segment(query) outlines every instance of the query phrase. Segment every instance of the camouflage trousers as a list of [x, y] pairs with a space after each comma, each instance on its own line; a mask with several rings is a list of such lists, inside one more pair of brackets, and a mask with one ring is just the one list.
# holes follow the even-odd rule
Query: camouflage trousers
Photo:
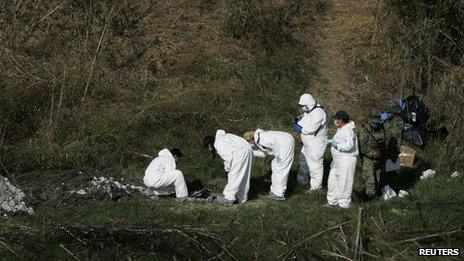
[[385, 165], [383, 161], [374, 160], [368, 159], [366, 156], [363, 160], [362, 170], [363, 174], [362, 174], [365, 184], [365, 189], [366, 193], [369, 197], [376, 196], [380, 191], [382, 183], [383, 184]]

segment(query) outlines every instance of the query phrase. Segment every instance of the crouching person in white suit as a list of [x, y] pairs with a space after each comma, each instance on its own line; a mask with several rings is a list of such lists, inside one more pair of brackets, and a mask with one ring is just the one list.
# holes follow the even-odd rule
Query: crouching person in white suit
[[170, 150], [166, 149], [159, 151], [158, 156], [151, 161], [145, 172], [145, 175], [143, 179], [144, 183], [147, 187], [145, 191], [146, 195], [152, 198], [155, 198], [160, 195], [167, 194], [171, 194], [175, 193], [178, 201], [182, 201], [187, 198], [188, 194], [187, 186], [181, 171], [176, 169], [177, 164], [179, 164], [182, 154], [180, 150], [176, 148]]
[[331, 152], [333, 159], [328, 180], [327, 204], [323, 206], [329, 207], [334, 206], [338, 206], [345, 209], [350, 207], [356, 163], [358, 154], [358, 142], [356, 134], [354, 130], [355, 126], [354, 122], [350, 120], [350, 116], [344, 111], [338, 111], [334, 117], [334, 121], [338, 128], [331, 142]]
[[231, 205], [235, 202], [239, 203], [243, 203], [247, 201], [250, 184], [250, 179], [253, 153], [251, 147], [246, 140], [238, 136], [228, 133], [222, 130], [217, 130], [215, 137], [209, 136], [205, 137], [203, 145], [211, 151], [216, 152], [224, 161], [224, 169], [228, 173], [227, 177], [228, 181], [226, 186], [223, 191], [223, 195], [217, 197], [218, 203], [225, 205]]
[[285, 132], [275, 131], [264, 131], [258, 128], [256, 131], [252, 131], [244, 133], [244, 138], [252, 145], [256, 145], [259, 150], [253, 150], [253, 155], [257, 157], [264, 157], [267, 155], [273, 155], [274, 157], [271, 163], [272, 176], [271, 177], [272, 182], [268, 198], [277, 201], [285, 201], [285, 193], [290, 170], [294, 159], [294, 146], [295, 142], [293, 136]]

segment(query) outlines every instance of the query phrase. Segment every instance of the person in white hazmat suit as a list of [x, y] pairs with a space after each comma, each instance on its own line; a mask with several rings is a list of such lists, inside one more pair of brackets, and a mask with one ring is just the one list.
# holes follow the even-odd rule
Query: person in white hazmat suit
[[327, 144], [327, 115], [325, 109], [318, 103], [314, 99], [310, 94], [304, 93], [299, 100], [299, 104], [304, 112], [304, 114], [296, 118], [293, 124], [293, 127], [296, 132], [301, 133], [301, 138], [303, 145], [299, 159], [300, 167], [297, 176], [297, 180], [299, 184], [307, 184], [309, 179], [310, 187], [310, 192], [320, 189], [322, 187], [323, 175], [323, 163], [324, 155]]
[[250, 145], [244, 138], [228, 133], [223, 130], [217, 130], [215, 137], [209, 136], [205, 137], [204, 142], [204, 146], [214, 153], [215, 152], [223, 159], [225, 172], [228, 172], [227, 178], [228, 182], [223, 191], [223, 195], [217, 197], [218, 203], [225, 205], [231, 205], [236, 202], [243, 203], [247, 201], [250, 184], [250, 179], [253, 153]]
[[183, 175], [181, 171], [176, 169], [176, 167], [179, 163], [182, 155], [181, 150], [174, 148], [170, 150], [166, 149], [159, 151], [158, 156], [151, 161], [145, 172], [145, 175], [143, 179], [145, 185], [148, 189], [144, 191], [146, 195], [153, 198], [165, 194], [171, 194], [174, 192], [178, 200], [181, 200], [187, 198], [188, 194], [187, 186]]
[[285, 194], [289, 173], [293, 162], [294, 154], [294, 138], [289, 133], [278, 131], [264, 131], [258, 128], [256, 131], [252, 131], [244, 133], [244, 137], [251, 145], [255, 145], [259, 148], [253, 151], [254, 156], [263, 158], [267, 155], [273, 155], [274, 157], [271, 163], [271, 168], [272, 172], [271, 179], [272, 183], [270, 188], [269, 197], [270, 199], [278, 201], [285, 201]]
[[358, 154], [358, 140], [355, 131], [355, 123], [351, 120], [349, 115], [344, 111], [338, 111], [334, 117], [334, 122], [338, 128], [336, 133], [331, 141], [331, 152], [333, 159], [328, 180], [327, 204], [323, 206], [329, 207], [334, 206], [338, 206], [345, 209], [350, 207], [356, 163]]

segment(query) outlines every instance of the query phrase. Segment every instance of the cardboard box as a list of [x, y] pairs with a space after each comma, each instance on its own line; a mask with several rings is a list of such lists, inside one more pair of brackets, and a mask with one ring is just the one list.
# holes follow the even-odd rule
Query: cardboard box
[[399, 155], [402, 167], [403, 166], [410, 167], [414, 167], [413, 166], [415, 158], [416, 152], [415, 150], [407, 146], [401, 146], [400, 151], [400, 155]]

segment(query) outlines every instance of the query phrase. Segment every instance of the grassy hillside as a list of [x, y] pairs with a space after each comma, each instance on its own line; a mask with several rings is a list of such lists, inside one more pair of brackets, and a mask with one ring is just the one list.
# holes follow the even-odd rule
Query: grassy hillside
[[[150, 1], [67, 1], [49, 1], [40, 5], [30, 1], [17, 1], [16, 5], [4, 6], [5, 15], [2, 22], [2, 92], [0, 114], [3, 120], [2, 127], [5, 163], [9, 169], [30, 170], [87, 166], [106, 167], [138, 165], [142, 160], [135, 153], [153, 154], [163, 147], [176, 145], [197, 155], [199, 142], [205, 133], [212, 133], [216, 127], [239, 133], [255, 126], [287, 128], [295, 113], [295, 104], [301, 92], [307, 88], [315, 70], [311, 45], [317, 15], [325, 6], [319, 2], [241, 1], [234, 3], [223, 1], [165, 1], [158, 3]], [[30, 158], [27, 162], [23, 160], [26, 154]]]
[[[463, 247], [464, 176], [453, 180], [449, 177], [452, 171], [462, 169], [462, 148], [457, 141], [463, 130], [456, 119], [462, 109], [462, 78], [460, 20], [447, 15], [462, 12], [462, 7], [446, 1], [438, 6], [428, 1], [411, 7], [409, 1], [278, 1], [225, 1], [217, 0], [167, 1], [19, 1], [1, 5], [0, 28], [0, 171], [26, 192], [26, 202], [36, 210], [35, 216], [16, 215], [2, 219], [0, 230], [0, 258], [5, 259], [213, 259], [239, 260], [296, 259], [385, 259], [416, 260], [418, 247]], [[296, 102], [303, 91], [310, 91], [331, 112], [344, 107], [360, 122], [370, 108], [381, 108], [386, 99], [419, 92], [429, 103], [436, 119], [448, 124], [452, 132], [446, 141], [432, 141], [421, 151], [415, 168], [406, 168], [394, 180], [394, 188], [409, 190], [411, 197], [386, 201], [365, 202], [359, 170], [356, 175], [353, 207], [346, 211], [323, 208], [326, 193], [308, 194], [305, 187], [296, 185], [297, 162], [292, 168], [287, 202], [280, 204], [265, 199], [270, 183], [270, 159], [254, 159], [249, 203], [228, 208], [211, 203], [176, 204], [172, 199], [150, 200], [141, 196], [132, 196], [113, 203], [105, 195], [75, 196], [68, 191], [87, 185], [93, 176], [111, 176], [140, 185], [143, 172], [150, 160], [139, 154], [155, 155], [161, 148], [177, 146], [185, 153], [180, 166], [189, 184], [200, 183], [219, 193], [226, 183], [221, 161], [201, 149], [202, 137], [220, 128], [238, 134], [257, 127], [291, 132], [290, 124], [297, 111]], [[431, 42], [424, 38], [415, 45], [407, 39], [416, 39], [417, 28], [427, 31], [420, 23], [428, 20], [453, 39], [454, 45], [441, 36], [433, 43], [445, 45], [431, 59], [438, 62], [421, 69], [430, 52], [412, 53], [421, 50], [439, 50], [434, 45], [420, 50], [416, 45]], [[436, 178], [419, 181], [420, 172], [430, 167], [437, 170]], [[429, 69], [434, 72], [426, 85], [417, 82], [420, 75]], [[406, 49], [411, 51], [407, 57], [398, 54]], [[328, 152], [325, 167], [331, 160]]]

